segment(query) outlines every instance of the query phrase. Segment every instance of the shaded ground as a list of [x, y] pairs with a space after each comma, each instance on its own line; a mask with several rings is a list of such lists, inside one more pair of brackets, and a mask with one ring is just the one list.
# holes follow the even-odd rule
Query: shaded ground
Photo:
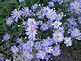
[[60, 56], [53, 58], [54, 59], [50, 61], [81, 61], [81, 49], [76, 49], [78, 50], [64, 50]]

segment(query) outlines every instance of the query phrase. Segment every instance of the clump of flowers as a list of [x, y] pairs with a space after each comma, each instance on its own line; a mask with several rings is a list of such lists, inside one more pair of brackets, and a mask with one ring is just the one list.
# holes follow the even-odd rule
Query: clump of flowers
[[[13, 43], [10, 49], [13, 55], [16, 55], [20, 53], [21, 56], [22, 54], [22, 60], [23, 58], [31, 60], [35, 58], [45, 60], [43, 59], [47, 60], [52, 56], [59, 56], [61, 53], [61, 44], [63, 44], [67, 47], [72, 46], [72, 42], [76, 39], [77, 40], [81, 40], [81, 32], [79, 28], [78, 29], [79, 25], [77, 24], [78, 20], [81, 25], [81, 19], [80, 15], [79, 16], [77, 20], [74, 16], [73, 18], [72, 16], [67, 18], [68, 15], [64, 12], [63, 13], [62, 9], [56, 9], [59, 8], [54, 5], [56, 4], [63, 5], [58, 3], [63, 3], [59, 0], [53, 0], [49, 2], [48, 2], [47, 6], [40, 5], [36, 3], [30, 7], [26, 7], [15, 9], [12, 11], [11, 16], [6, 19], [6, 26], [7, 24], [10, 28], [14, 29], [13, 25], [14, 26], [15, 26], [20, 29], [18, 30], [15, 28], [19, 34], [15, 35], [18, 36], [16, 37], [9, 32], [5, 34], [4, 33], [3, 40], [8, 40], [12, 42]], [[67, 10], [69, 14], [70, 14], [68, 10], [70, 10], [72, 12], [77, 14], [77, 15], [80, 14], [80, 13], [81, 9], [80, 4], [81, 6], [81, 1], [75, 1], [70, 4], [70, 6], [71, 8]], [[25, 0], [19, 0], [19, 2], [23, 2]], [[7, 61], [9, 59], [5, 60]], [[12, 39], [14, 38], [15, 40]], [[13, 33], [15, 34], [15, 32]], [[23, 35], [25, 36], [22, 36]]]

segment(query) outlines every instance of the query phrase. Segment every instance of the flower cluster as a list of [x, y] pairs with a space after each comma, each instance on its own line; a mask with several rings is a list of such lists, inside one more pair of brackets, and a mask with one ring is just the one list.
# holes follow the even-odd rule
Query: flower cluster
[[[50, 55], [57, 56], [61, 54], [60, 44], [65, 43], [63, 44], [67, 46], [66, 47], [72, 46], [72, 41], [73, 43], [74, 39], [79, 40], [81, 40], [81, 33], [79, 28], [77, 27], [79, 26], [78, 23], [78, 21], [80, 25], [81, 23], [81, 17], [79, 16], [77, 20], [76, 18], [71, 16], [72, 17], [66, 18], [65, 12], [64, 13], [61, 9], [61, 11], [59, 11], [55, 8], [54, 7], [56, 2], [60, 3], [60, 0], [54, 0], [49, 2], [48, 1], [48, 6], [45, 6], [37, 4], [37, 3], [33, 5], [29, 8], [30, 7], [25, 7], [18, 9], [14, 9], [11, 14], [11, 16], [6, 19], [6, 23], [9, 27], [14, 26], [14, 23], [18, 25], [19, 23], [21, 24], [20, 27], [22, 28], [23, 34], [26, 36], [24, 37], [19, 37], [19, 35], [17, 36], [15, 42], [16, 40], [16, 44], [12, 46], [10, 50], [11, 50], [11, 52], [15, 55], [20, 52], [21, 52], [23, 58], [29, 59], [31, 60], [35, 58], [41, 59], [44, 60], [44, 59], [48, 61], [48, 59], [52, 56]], [[81, 8], [81, 2], [79, 1], [75, 1], [70, 4], [71, 9], [70, 7], [70, 10], [73, 12], [77, 12], [75, 13], [80, 14]], [[7, 41], [11, 39], [13, 37], [9, 36], [12, 35], [7, 33], [3, 36], [3, 40], [6, 40]], [[19, 2], [23, 2], [25, 0], [19, 0]], [[9, 59], [5, 60], [7, 61]], [[66, 19], [64, 20], [65, 17]]]
[[79, 0], [77, 1], [75, 1], [70, 4], [71, 8], [69, 9], [74, 10], [72, 11], [77, 13], [75, 14], [80, 14], [81, 12], [81, 1]]

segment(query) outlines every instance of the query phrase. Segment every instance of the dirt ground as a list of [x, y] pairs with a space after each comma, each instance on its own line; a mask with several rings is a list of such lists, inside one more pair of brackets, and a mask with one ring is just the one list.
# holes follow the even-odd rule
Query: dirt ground
[[54, 59], [50, 61], [81, 61], [81, 49], [76, 49], [78, 50], [70, 50], [72, 51], [68, 50], [69, 51], [64, 50], [60, 56], [53, 58]]

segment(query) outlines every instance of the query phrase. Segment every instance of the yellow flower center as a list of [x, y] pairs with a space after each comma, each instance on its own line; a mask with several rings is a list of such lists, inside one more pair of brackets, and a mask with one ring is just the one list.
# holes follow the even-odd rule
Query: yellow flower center
[[31, 23], [30, 21], [30, 24], [34, 24], [33, 20]]
[[50, 18], [52, 18], [52, 15], [50, 13]]
[[31, 33], [34, 31], [32, 29], [28, 31]]
[[41, 52], [41, 54], [44, 54], [44, 52]]
[[61, 37], [57, 35], [56, 38], [60, 38]]
[[76, 31], [74, 31], [74, 34], [76, 34]]
[[18, 13], [16, 13], [16, 16], [18, 16]]
[[48, 11], [49, 10], [46, 10], [46, 14]]
[[16, 48], [13, 49], [16, 51]]
[[10, 20], [7, 21], [10, 23]]
[[8, 36], [5, 37], [8, 38]]
[[75, 5], [78, 6], [78, 4]]
[[47, 42], [44, 42], [44, 44], [47, 44]]
[[25, 46], [25, 48], [28, 48], [28, 46]]
[[28, 43], [31, 45], [32, 45], [32, 42]]
[[58, 23], [54, 24], [57, 26], [58, 26]]

